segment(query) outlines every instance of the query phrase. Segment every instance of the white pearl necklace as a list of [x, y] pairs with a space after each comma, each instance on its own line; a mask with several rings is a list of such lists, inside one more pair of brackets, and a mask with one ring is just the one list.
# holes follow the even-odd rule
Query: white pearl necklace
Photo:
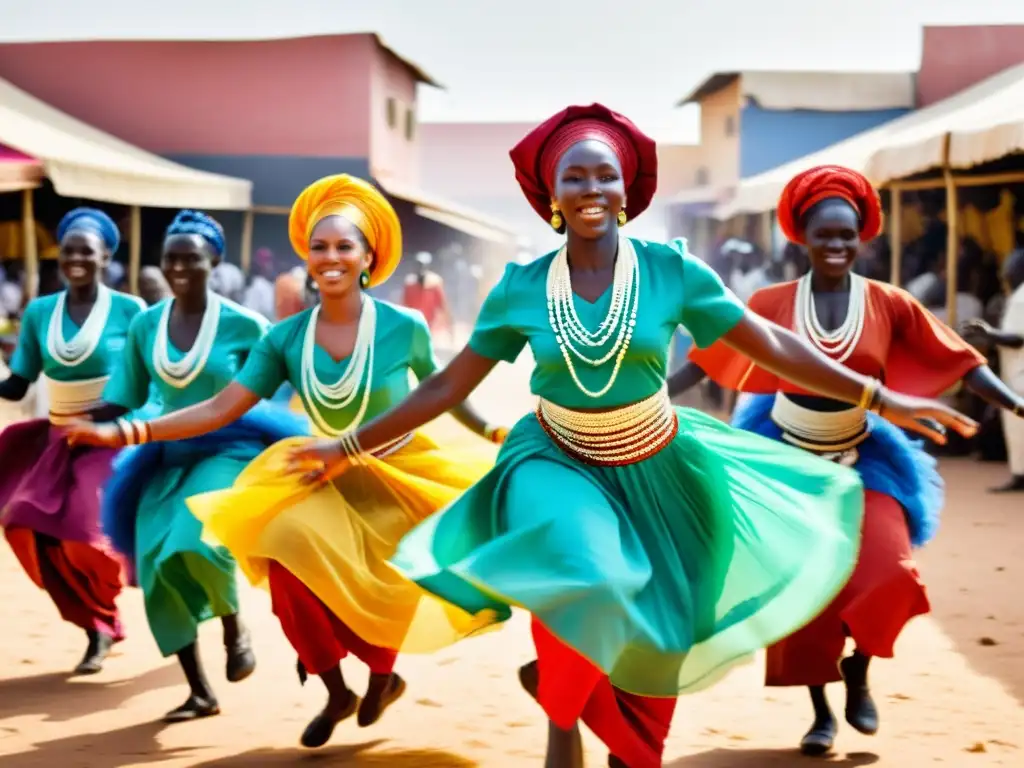
[[79, 365], [91, 355], [98, 346], [111, 311], [112, 297], [109, 289], [102, 284], [98, 286], [96, 299], [84, 323], [70, 340], [65, 340], [63, 332], [63, 321], [66, 305], [67, 291], [62, 291], [58, 297], [50, 318], [47, 336], [47, 351], [50, 357], [66, 367], [73, 367]]
[[[336, 437], [359, 427], [366, 412], [372, 387], [372, 373], [375, 347], [376, 303], [364, 294], [354, 347], [347, 366], [335, 383], [326, 385], [318, 378], [315, 367], [316, 328], [320, 310], [320, 304], [313, 308], [307, 326], [303, 344], [300, 374], [300, 386], [305, 400], [309, 405], [309, 414], [315, 425], [324, 435]], [[323, 417], [323, 411], [338, 412], [350, 405], [362, 390], [362, 397], [357, 413], [344, 428], [331, 427]]]
[[798, 281], [795, 302], [795, 315], [796, 331], [810, 340], [814, 346], [840, 363], [845, 362], [852, 354], [859, 342], [865, 326], [866, 304], [866, 282], [863, 277], [851, 272], [848, 307], [845, 321], [835, 331], [826, 331], [818, 318], [811, 283], [811, 273], [809, 272]]
[[[566, 245], [559, 251], [550, 265], [547, 281], [547, 300], [549, 321], [564, 360], [577, 388], [590, 398], [600, 398], [613, 387], [627, 352], [635, 328], [639, 297], [639, 261], [631, 241], [625, 237], [620, 237], [613, 279], [611, 303], [607, 314], [595, 332], [588, 330], [579, 319], [575, 309]], [[579, 378], [572, 360], [573, 356], [592, 367], [600, 366], [615, 358], [614, 367], [605, 386], [597, 391], [588, 389]], [[614, 336], [615, 340], [605, 354], [595, 357], [587, 356], [577, 345], [592, 348], [604, 346]]]
[[183, 389], [190, 385], [202, 371], [207, 363], [213, 348], [219, 324], [221, 304], [220, 297], [210, 291], [207, 296], [207, 303], [198, 333], [190, 351], [176, 363], [169, 358], [169, 325], [171, 312], [174, 300], [167, 300], [161, 315], [153, 345], [152, 362], [157, 373], [164, 382], [173, 387]]

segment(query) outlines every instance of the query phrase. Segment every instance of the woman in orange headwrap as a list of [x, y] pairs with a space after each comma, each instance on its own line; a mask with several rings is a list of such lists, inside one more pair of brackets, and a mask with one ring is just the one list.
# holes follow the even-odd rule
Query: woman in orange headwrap
[[[489, 615], [477, 616], [433, 598], [387, 564], [402, 534], [445, 505], [485, 473], [492, 463], [479, 455], [455, 455], [419, 432], [409, 432], [380, 447], [339, 480], [315, 487], [286, 472], [285, 459], [303, 440], [283, 441], [262, 454], [243, 471], [232, 488], [191, 498], [188, 505], [205, 526], [206, 533], [229, 549], [253, 584], [267, 586], [284, 631], [299, 655], [301, 680], [307, 672], [320, 675], [329, 693], [328, 703], [301, 735], [304, 747], [322, 747], [340, 721], [358, 712], [359, 726], [369, 726], [405, 691], [405, 683], [393, 670], [398, 650], [431, 652], [489, 624]], [[314, 429], [324, 435], [339, 436], [397, 403], [409, 393], [409, 370], [422, 380], [438, 368], [423, 315], [371, 297], [365, 290], [384, 282], [394, 271], [403, 252], [398, 218], [387, 200], [370, 184], [346, 175], [326, 177], [306, 188], [294, 203], [289, 220], [290, 240], [319, 289], [320, 303], [274, 325], [252, 351], [236, 380], [211, 400], [132, 428], [152, 440], [179, 440], [214, 431], [235, 420], [287, 381], [297, 389]], [[349, 651], [366, 663], [371, 671], [368, 691], [362, 700], [347, 687], [339, 663]], [[496, 442], [503, 435], [462, 404], [451, 413], [476, 434]], [[116, 443], [120, 436], [100, 427], [81, 426], [71, 437], [82, 442]]]
[[[857, 470], [865, 486], [865, 514], [859, 559], [847, 586], [818, 618], [768, 651], [767, 686], [809, 686], [816, 719], [800, 745], [805, 754], [822, 755], [831, 749], [838, 728], [823, 691], [828, 682], [846, 681], [846, 721], [861, 733], [875, 734], [879, 718], [868, 688], [867, 668], [872, 657], [892, 658], [894, 643], [909, 619], [928, 612], [930, 606], [911, 551], [935, 536], [944, 490], [933, 459], [880, 414], [812, 394], [721, 343], [690, 353], [690, 361], [670, 378], [670, 394], [678, 394], [707, 375], [723, 387], [756, 394], [735, 411], [733, 425], [791, 444]], [[882, 216], [879, 198], [866, 177], [844, 167], [822, 166], [801, 173], [788, 183], [777, 206], [779, 223], [789, 241], [807, 246], [812, 270], [798, 280], [761, 289], [751, 297], [748, 309], [809, 339], [816, 348], [856, 372], [879, 379], [895, 391], [934, 398], [961, 380], [989, 402], [1021, 413], [1024, 401], [1005, 388], [985, 364], [985, 359], [903, 290], [855, 275], [852, 268], [861, 244], [871, 241], [880, 231]], [[853, 637], [857, 650], [841, 660], [847, 637]]]

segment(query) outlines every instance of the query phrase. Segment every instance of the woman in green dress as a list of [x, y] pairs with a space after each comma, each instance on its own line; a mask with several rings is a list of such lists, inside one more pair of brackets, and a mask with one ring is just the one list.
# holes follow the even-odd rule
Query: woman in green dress
[[568, 108], [536, 128], [511, 152], [518, 180], [533, 207], [568, 237], [565, 248], [524, 265], [510, 265], [485, 302], [468, 347], [397, 407], [352, 433], [294, 453], [293, 463], [314, 481], [336, 473], [368, 451], [434, 418], [466, 398], [498, 361], [513, 361], [528, 343], [537, 362], [530, 386], [540, 405], [510, 431], [493, 470], [449, 507], [405, 536], [392, 562], [424, 588], [473, 613], [489, 609], [506, 618], [515, 606], [531, 612], [538, 660], [520, 671], [523, 684], [550, 716], [548, 766], [582, 766], [578, 724], [581, 719], [609, 746], [611, 766], [659, 766], [677, 695], [708, 687], [738, 663], [809, 622], [842, 589], [856, 559], [864, 493], [856, 473], [754, 435], [743, 433], [699, 412], [671, 407], [664, 382], [671, 335], [682, 324], [700, 348], [722, 339], [769, 369], [838, 400], [864, 403], [902, 426], [921, 428], [916, 419], [927, 416], [968, 434], [976, 425], [937, 402], [899, 395], [828, 360], [801, 337], [751, 315], [710, 269], [682, 248], [626, 238], [619, 229], [648, 206], [656, 186], [656, 145], [625, 118], [597, 104]]
[[[146, 445], [147, 436], [131, 430], [133, 422], [118, 420], [130, 446], [115, 462], [114, 475], [103, 494], [101, 516], [104, 531], [117, 549], [129, 559], [143, 593], [148, 623], [163, 656], [177, 655], [191, 690], [185, 703], [165, 715], [171, 723], [219, 714], [219, 707], [200, 660], [197, 644], [198, 624], [213, 617], [221, 618], [226, 656], [226, 678], [231, 682], [243, 681], [256, 669], [249, 634], [240, 620], [235, 561], [225, 548], [210, 546], [201, 539], [202, 524], [189, 512], [185, 499], [198, 493], [229, 487], [248, 462], [276, 440], [309, 432], [302, 418], [270, 405], [244, 422], [201, 439]], [[210, 272], [224, 253], [223, 231], [218, 223], [201, 212], [182, 211], [167, 230], [161, 264], [174, 296], [140, 313], [131, 324], [119, 369], [106, 386], [103, 396], [106, 403], [134, 411], [146, 403], [155, 384], [163, 414], [207, 399], [229, 384], [269, 325], [265, 319], [207, 290]]]

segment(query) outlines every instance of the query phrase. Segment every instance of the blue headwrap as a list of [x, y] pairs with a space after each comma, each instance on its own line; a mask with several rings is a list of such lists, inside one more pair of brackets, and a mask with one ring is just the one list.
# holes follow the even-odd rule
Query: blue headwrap
[[120, 243], [120, 232], [114, 221], [103, 211], [96, 209], [84, 207], [80, 207], [69, 212], [61, 219], [56, 232], [58, 242], [62, 241], [71, 232], [86, 232], [98, 235], [111, 253], [116, 251]]
[[181, 210], [166, 231], [166, 237], [178, 235], [198, 235], [210, 244], [217, 256], [223, 256], [225, 245], [224, 231], [219, 222], [202, 212], [190, 210]]

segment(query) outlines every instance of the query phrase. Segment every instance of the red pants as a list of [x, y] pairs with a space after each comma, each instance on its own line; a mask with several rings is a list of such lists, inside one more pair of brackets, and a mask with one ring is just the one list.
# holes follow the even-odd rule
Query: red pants
[[838, 666], [848, 636], [853, 638], [858, 649], [865, 655], [892, 659], [896, 639], [911, 618], [930, 612], [930, 604], [915, 563], [903, 509], [893, 498], [873, 491], [866, 491], [864, 523], [860, 553], [853, 574], [845, 587], [823, 613], [802, 629], [768, 649], [766, 668], [766, 686], [816, 686], [839, 681], [841, 677]]
[[122, 588], [122, 565], [116, 558], [96, 547], [85, 543], [58, 540], [21, 527], [5, 528], [5, 536], [27, 575], [50, 596], [64, 620], [81, 628], [104, 633], [119, 641], [125, 637], [115, 601]]
[[269, 580], [273, 611], [280, 621], [283, 631], [309, 674], [319, 675], [335, 667], [350, 652], [366, 664], [373, 674], [388, 674], [392, 671], [398, 651], [370, 645], [349, 629], [305, 584], [278, 562], [270, 561]]
[[539, 682], [538, 699], [550, 720], [562, 729], [569, 729], [580, 720], [597, 735], [613, 754], [632, 768], [657, 768], [662, 765], [662, 757], [677, 699], [645, 697], [627, 693], [614, 687], [604, 673], [553, 635], [537, 619], [532, 620], [532, 632], [538, 659]]

